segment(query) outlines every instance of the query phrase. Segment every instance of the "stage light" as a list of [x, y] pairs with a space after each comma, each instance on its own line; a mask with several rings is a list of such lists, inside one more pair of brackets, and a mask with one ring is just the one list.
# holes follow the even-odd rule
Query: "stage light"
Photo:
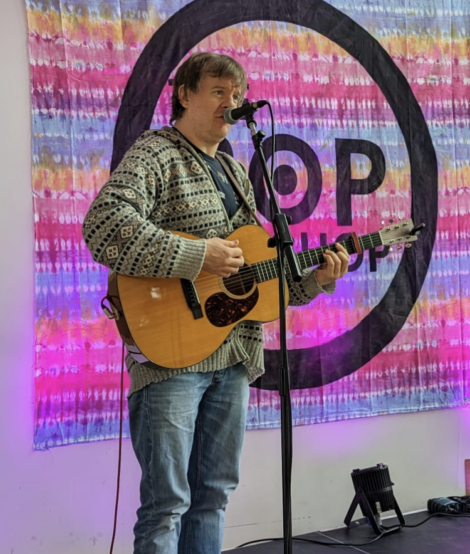
[[[356, 493], [344, 521], [347, 526], [350, 527], [351, 520], [358, 505], [361, 507], [362, 514], [366, 517], [369, 523], [378, 535], [398, 530], [405, 524], [403, 516], [393, 493], [393, 484], [390, 478], [388, 466], [384, 464], [377, 464], [377, 466], [364, 469], [356, 469], [352, 471], [351, 476]], [[381, 513], [394, 510], [399, 521], [400, 525], [388, 528], [383, 526], [381, 522]]]

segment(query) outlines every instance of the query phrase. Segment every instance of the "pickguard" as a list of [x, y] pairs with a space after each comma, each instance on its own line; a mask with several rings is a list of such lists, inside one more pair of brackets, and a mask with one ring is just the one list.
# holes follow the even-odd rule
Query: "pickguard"
[[233, 324], [240, 320], [250, 312], [258, 302], [259, 296], [259, 292], [257, 287], [249, 297], [242, 299], [235, 299], [228, 296], [224, 293], [217, 293], [209, 297], [205, 304], [205, 308], [206, 316], [213, 326], [220, 327], [224, 327]]

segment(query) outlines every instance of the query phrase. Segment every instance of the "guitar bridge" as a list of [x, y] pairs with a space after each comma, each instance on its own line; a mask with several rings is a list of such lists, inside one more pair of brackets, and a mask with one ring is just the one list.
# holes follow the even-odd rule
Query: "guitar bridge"
[[194, 319], [199, 319], [204, 317], [204, 316], [197, 292], [193, 282], [189, 280], [185, 279], [180, 279], [186, 301], [189, 308], [192, 312]]

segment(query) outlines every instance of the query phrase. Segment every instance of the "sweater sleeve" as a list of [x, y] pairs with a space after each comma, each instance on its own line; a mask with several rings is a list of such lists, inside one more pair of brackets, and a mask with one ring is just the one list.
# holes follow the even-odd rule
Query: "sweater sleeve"
[[294, 282], [289, 273], [287, 276], [287, 280], [290, 294], [289, 305], [296, 306], [305, 305], [309, 303], [321, 293], [325, 293], [329, 295], [333, 294], [336, 288], [336, 283], [334, 282], [328, 285], [320, 286], [316, 278], [316, 269], [304, 269], [302, 272], [302, 280], [298, 283]]
[[165, 184], [162, 170], [154, 150], [154, 142], [149, 134], [144, 134], [129, 150], [91, 205], [85, 218], [82, 231], [85, 242], [94, 260], [121, 274], [165, 278], [174, 277], [194, 280], [201, 270], [206, 251], [206, 241], [184, 238], [156, 226], [148, 219], [159, 198], [159, 192]]

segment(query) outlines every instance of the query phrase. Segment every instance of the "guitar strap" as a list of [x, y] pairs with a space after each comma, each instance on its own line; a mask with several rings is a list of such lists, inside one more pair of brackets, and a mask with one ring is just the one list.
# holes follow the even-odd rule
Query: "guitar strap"
[[247, 198], [247, 195], [251, 186], [251, 184], [248, 178], [245, 180], [246, 190], [247, 191], [243, 191], [230, 168], [227, 162], [223, 160], [222, 156], [216, 156], [217, 160], [221, 163], [222, 166], [229, 178], [234, 188], [237, 192], [244, 203], [248, 208], [251, 214], [254, 218], [259, 226], [263, 226], [257, 216], [255, 211], [252, 207]]

